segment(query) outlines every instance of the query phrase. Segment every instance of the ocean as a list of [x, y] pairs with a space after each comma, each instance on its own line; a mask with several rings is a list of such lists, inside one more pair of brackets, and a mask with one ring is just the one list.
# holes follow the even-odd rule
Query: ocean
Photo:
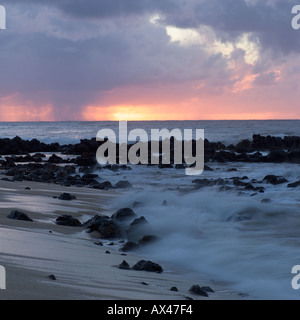
[[[128, 131], [140, 128], [146, 130], [149, 136], [151, 129], [161, 129], [165, 128], [170, 130], [175, 128], [184, 129], [205, 129], [205, 136], [209, 141], [214, 142], [220, 141], [226, 144], [235, 143], [243, 139], [251, 139], [252, 135], [256, 134], [278, 136], [300, 136], [300, 120], [243, 120], [239, 121], [235, 120], [213, 121], [208, 121], [203, 120], [199, 121], [134, 121], [128, 122]], [[97, 132], [102, 129], [111, 129], [118, 133], [119, 122], [113, 121], [104, 121], [100, 122], [0, 122], [0, 138], [12, 138], [19, 135], [22, 139], [31, 139], [35, 138], [46, 143], [58, 142], [61, 144], [78, 143], [82, 139], [96, 137]]]
[[[200, 272], [216, 280], [224, 282], [232, 288], [259, 299], [300, 299], [300, 291], [293, 289], [291, 283], [294, 276], [291, 272], [294, 265], [300, 265], [299, 247], [300, 243], [300, 196], [298, 188], [287, 188], [288, 183], [300, 180], [300, 168], [299, 164], [283, 163], [279, 164], [238, 162], [212, 163], [208, 164], [214, 171], [205, 171], [198, 177], [186, 176], [184, 170], [172, 169], [160, 169], [150, 166], [131, 166], [132, 170], [116, 171], [94, 169], [99, 175], [99, 181], [111, 181], [113, 184], [121, 180], [128, 180], [134, 188], [125, 192], [108, 208], [113, 212], [122, 207], [132, 207], [134, 203], [140, 203], [134, 210], [138, 216], [145, 216], [156, 232], [161, 237], [161, 241], [143, 249], [146, 256], [161, 262], [176, 264], [192, 272]], [[282, 137], [287, 136], [300, 136], [300, 122], [296, 120], [260, 121], [162, 121], [128, 122], [128, 131], [139, 127], [150, 133], [151, 129], [205, 129], [205, 137], [211, 142], [220, 141], [226, 145], [235, 144], [243, 139], [251, 139], [253, 134], [269, 135]], [[25, 123], [1, 123], [0, 138], [12, 138], [16, 136], [30, 140], [34, 138], [47, 143], [56, 142], [62, 144], [77, 143], [82, 139], [95, 137], [98, 130], [106, 128], [118, 131], [118, 122], [27, 122]], [[236, 176], [245, 177], [245, 181], [259, 181], [265, 188], [265, 193], [256, 193], [252, 191], [238, 192], [234, 190], [220, 192], [217, 186], [192, 191], [193, 179], [228, 179]], [[262, 181], [266, 175], [284, 176], [289, 182], [276, 185], [272, 185]]]

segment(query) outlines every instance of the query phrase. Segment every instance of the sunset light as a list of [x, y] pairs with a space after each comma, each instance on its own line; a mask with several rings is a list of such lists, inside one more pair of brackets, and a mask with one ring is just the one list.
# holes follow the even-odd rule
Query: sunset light
[[[183, 2], [167, 10], [168, 5], [159, 5], [157, 9], [142, 10], [142, 4], [138, 13], [105, 15], [89, 19], [89, 13], [66, 13], [63, 6], [35, 5], [31, 10], [22, 10], [17, 1], [7, 5], [9, 26], [0, 33], [4, 43], [1, 47], [1, 57], [4, 64], [0, 72], [6, 76], [0, 79], [0, 121], [28, 121], [83, 120], [87, 121], [104, 120], [118, 121], [204, 119], [245, 119], [286, 118], [288, 114], [300, 119], [299, 98], [299, 33], [291, 27], [291, 8], [285, 4], [288, 10], [284, 11], [276, 1], [272, 0], [268, 4], [247, 0], [228, 0], [217, 4], [205, 0], [197, 4], [193, 1]], [[116, 12], [125, 9], [126, 5], [115, 7]], [[227, 2], [239, 4], [225, 6]], [[74, 16], [80, 23], [74, 24]], [[235, 8], [233, 13], [227, 8]], [[21, 46], [26, 43], [26, 50]]]
[[180, 120], [181, 114], [175, 114], [171, 112], [167, 113], [168, 107], [166, 106], [126, 106], [120, 105], [122, 106], [100, 107], [90, 106], [86, 107], [83, 113], [83, 118], [94, 121], [101, 121], [105, 120], [116, 121], [131, 121], [164, 120], [170, 120], [168, 119], [176, 120]]

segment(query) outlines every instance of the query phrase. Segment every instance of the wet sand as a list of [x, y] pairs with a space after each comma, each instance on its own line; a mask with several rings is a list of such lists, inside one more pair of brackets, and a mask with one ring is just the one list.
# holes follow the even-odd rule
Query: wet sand
[[[77, 300], [94, 299], [117, 300], [185, 300], [187, 296], [195, 300], [204, 299], [212, 299], [233, 300], [250, 298], [233, 291], [225, 285], [207, 279], [202, 275], [188, 272], [171, 265], [162, 265], [164, 272], [159, 274], [150, 272], [118, 269], [118, 265], [125, 259], [131, 267], [140, 259], [149, 260], [140, 253], [137, 255], [133, 253], [122, 255], [117, 246], [108, 245], [110, 241], [103, 241], [104, 247], [95, 244], [98, 239], [96, 233], [88, 234], [84, 228], [62, 226], [56, 225], [54, 221], [60, 214], [69, 214], [83, 222], [97, 214], [111, 215], [114, 201], [120, 194], [114, 191], [102, 191], [85, 188], [64, 187], [53, 184], [30, 182], [11, 182], [0, 180], [0, 264], [6, 268], [6, 290], [0, 290], [0, 300]], [[210, 286], [216, 292], [209, 294], [209, 298], [193, 294], [189, 292], [190, 287], [195, 284], [202, 286]], [[27, 213], [34, 222], [11, 220], [6, 217], [15, 208]], [[70, 201], [64, 201], [52, 197], [57, 196], [64, 192], [74, 194], [78, 199]], [[174, 286], [178, 287], [178, 293], [169, 289]], [[49, 279], [49, 275], [55, 275], [56, 280]]]

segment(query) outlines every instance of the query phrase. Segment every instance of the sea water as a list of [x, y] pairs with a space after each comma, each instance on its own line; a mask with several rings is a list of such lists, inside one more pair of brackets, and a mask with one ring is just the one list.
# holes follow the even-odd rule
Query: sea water
[[[158, 262], [172, 263], [194, 272], [202, 272], [213, 279], [224, 281], [231, 287], [259, 299], [300, 299], [300, 291], [293, 289], [291, 283], [294, 276], [291, 272], [293, 266], [300, 264], [300, 196], [299, 189], [286, 187], [288, 183], [300, 180], [300, 166], [296, 164], [240, 163], [208, 163], [214, 171], [204, 171], [200, 177], [185, 176], [184, 170], [174, 169], [159, 169], [155, 166], [129, 166], [133, 170], [119, 170], [115, 172], [104, 169], [94, 171], [99, 174], [99, 182], [108, 180], [114, 184], [121, 180], [127, 180], [132, 183], [133, 189], [128, 191], [111, 205], [112, 212], [122, 207], [132, 207], [134, 203], [140, 203], [134, 210], [138, 216], [144, 215], [162, 241], [143, 249], [143, 253]], [[204, 129], [206, 138], [210, 141], [220, 141], [226, 144], [235, 143], [243, 139], [251, 139], [253, 134], [280, 136], [300, 136], [300, 122], [296, 120], [290, 121], [281, 121], [194, 121], [128, 122], [128, 131], [137, 128], [145, 129], [148, 133], [152, 129]], [[82, 139], [95, 137], [99, 129], [108, 128], [118, 131], [118, 122], [44, 122], [40, 123], [1, 123], [0, 138], [17, 136], [26, 139], [35, 138], [44, 142], [77, 143]], [[194, 178], [227, 179], [235, 177], [247, 176], [246, 182], [251, 182], [253, 178], [266, 190], [262, 194], [249, 191], [240, 192], [236, 189], [225, 192], [219, 192], [218, 187], [193, 190]], [[289, 182], [274, 186], [261, 181], [268, 173], [285, 177]], [[226, 171], [233, 168], [237, 171]]]
[[[208, 121], [203, 120], [199, 121], [134, 121], [128, 122], [128, 131], [135, 129], [145, 129], [149, 136], [151, 129], [161, 129], [165, 128], [170, 130], [175, 128], [184, 129], [205, 129], [205, 136], [209, 141], [214, 142], [220, 141], [226, 144], [235, 143], [243, 139], [251, 139], [253, 134], [270, 135], [283, 137], [284, 136], [300, 136], [300, 120], [243, 120], [239, 121], [235, 120], [213, 121]], [[22, 139], [31, 139], [35, 138], [46, 143], [59, 142], [60, 144], [79, 143], [81, 139], [96, 137], [98, 131], [102, 129], [111, 129], [118, 133], [119, 122], [113, 121], [89, 122], [67, 122], [0, 122], [0, 138], [12, 138], [19, 135]]]

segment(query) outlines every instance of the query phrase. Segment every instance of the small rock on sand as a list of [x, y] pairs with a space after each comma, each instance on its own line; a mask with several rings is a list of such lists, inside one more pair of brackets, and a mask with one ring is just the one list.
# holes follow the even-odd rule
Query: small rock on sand
[[128, 270], [130, 270], [130, 267], [128, 263], [124, 260], [123, 261], [119, 266], [119, 269]]
[[132, 268], [133, 270], [142, 271], [154, 272], [161, 273], [163, 272], [163, 268], [158, 264], [154, 263], [150, 261], [141, 260], [135, 264]]
[[62, 194], [57, 198], [60, 200], [66, 200], [68, 201], [77, 199], [75, 198], [77, 197], [68, 193], [64, 193]]
[[9, 219], [20, 220], [26, 221], [30, 221], [32, 222], [33, 220], [31, 218], [30, 219], [26, 213], [16, 210], [14, 210], [7, 216]]

